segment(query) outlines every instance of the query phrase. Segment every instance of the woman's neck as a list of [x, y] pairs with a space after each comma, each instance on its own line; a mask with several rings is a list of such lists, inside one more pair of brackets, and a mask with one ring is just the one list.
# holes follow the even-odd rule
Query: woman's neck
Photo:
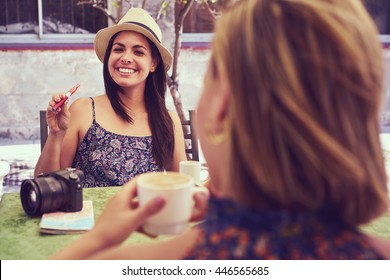
[[131, 114], [132, 115], [136, 115], [141, 114], [147, 112], [146, 107], [144, 95], [145, 95], [144, 88], [145, 87], [140, 87], [138, 88], [124, 89], [124, 91], [120, 93], [119, 92], [119, 96], [124, 105], [130, 110]]

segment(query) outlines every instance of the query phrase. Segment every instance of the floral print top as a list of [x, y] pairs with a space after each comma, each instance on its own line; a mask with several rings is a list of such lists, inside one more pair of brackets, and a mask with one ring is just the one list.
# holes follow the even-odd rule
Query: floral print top
[[337, 220], [335, 215], [325, 211], [312, 213], [248, 208], [229, 200], [212, 199], [209, 203], [209, 211], [207, 219], [199, 225], [200, 234], [194, 246], [185, 258], [190, 259], [298, 259], [384, 259], [381, 255], [373, 249], [364, 234], [353, 228], [347, 226]]
[[121, 135], [110, 132], [105, 129], [98, 124], [95, 119], [95, 110], [94, 101], [91, 97], [92, 102], [93, 122], [78, 147], [76, 153], [72, 166], [83, 171], [85, 175], [85, 179], [82, 186], [86, 188], [93, 187], [116, 186], [121, 186], [137, 175], [148, 172], [162, 171], [155, 161], [152, 154], [152, 136], [138, 137]]

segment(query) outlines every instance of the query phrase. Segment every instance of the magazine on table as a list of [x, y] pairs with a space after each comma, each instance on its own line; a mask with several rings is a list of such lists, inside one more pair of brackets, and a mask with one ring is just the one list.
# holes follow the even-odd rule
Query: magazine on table
[[47, 213], [43, 214], [40, 224], [40, 232], [43, 234], [71, 234], [82, 233], [87, 231], [93, 228], [94, 224], [94, 219], [93, 206], [92, 201], [83, 201], [83, 207], [81, 211], [75, 212], [57, 212]]

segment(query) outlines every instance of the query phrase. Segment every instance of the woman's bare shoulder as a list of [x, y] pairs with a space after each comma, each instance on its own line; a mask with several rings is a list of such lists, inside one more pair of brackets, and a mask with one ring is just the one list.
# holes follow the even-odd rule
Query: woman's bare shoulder
[[82, 105], [91, 104], [93, 99], [95, 103], [98, 102], [100, 102], [102, 100], [108, 100], [107, 96], [104, 94], [95, 96], [87, 97], [80, 97], [75, 100], [71, 105], [72, 106], [78, 106]]
[[[74, 113], [78, 115], [90, 115], [92, 111], [92, 101], [91, 97], [81, 97], [74, 101], [69, 108], [72, 114]], [[96, 108], [96, 105], [101, 103], [107, 97], [104, 95], [99, 95], [101, 96], [96, 96], [92, 97], [94, 101]]]
[[108, 96], [104, 94], [102, 95], [100, 95], [93, 97], [94, 101], [99, 103], [100, 102], [109, 102]]
[[367, 237], [372, 246], [386, 259], [390, 260], [390, 240], [386, 240], [382, 238], [376, 237], [371, 235]]
[[78, 129], [83, 130], [87, 129], [90, 125], [92, 122], [93, 117], [92, 108], [92, 101], [90, 98], [86, 97], [81, 97], [83, 98], [79, 98], [73, 102], [69, 108], [69, 110], [71, 114], [71, 122], [74, 127], [78, 127]]
[[71, 104], [70, 109], [72, 111], [77, 111], [86, 107], [87, 106], [91, 107], [92, 102], [90, 98], [88, 97], [82, 97], [77, 99]]

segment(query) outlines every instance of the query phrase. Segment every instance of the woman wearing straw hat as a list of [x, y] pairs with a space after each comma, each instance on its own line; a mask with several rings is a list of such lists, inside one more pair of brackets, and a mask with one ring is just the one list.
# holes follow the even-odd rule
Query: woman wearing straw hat
[[36, 166], [35, 174], [57, 170], [71, 166], [83, 170], [85, 174], [84, 187], [117, 186], [122, 185], [138, 174], [153, 171], [169, 170], [177, 171], [179, 162], [186, 159], [183, 134], [179, 118], [176, 113], [168, 111], [165, 105], [166, 73], [170, 68], [172, 60], [171, 54], [161, 43], [161, 30], [155, 21], [145, 10], [138, 8], [131, 8], [117, 25], [102, 29], [96, 35], [94, 43], [95, 52], [103, 65], [103, 74], [106, 94], [92, 98], [81, 98], [75, 101], [68, 110], [66, 103], [55, 113], [51, 108], [65, 96], [56, 94], [49, 103], [46, 115], [50, 131], [46, 144]]
[[[125, 186], [109, 201], [94, 228], [74, 243], [53, 257], [55, 258], [136, 259], [377, 259], [390, 258], [390, 242], [369, 235], [360, 228], [389, 210], [387, 179], [379, 136], [378, 117], [383, 97], [384, 72], [382, 51], [374, 24], [360, 1], [352, 0], [247, 0], [238, 2], [221, 16], [217, 23], [212, 45], [211, 57], [197, 111], [199, 137], [209, 170], [213, 197], [209, 200], [206, 219], [181, 235], [151, 244], [123, 244], [127, 237], [167, 203], [161, 196], [147, 204], [132, 210], [131, 201], [136, 195], [136, 184], [133, 180]], [[197, 209], [205, 209], [204, 200], [198, 200]]]

